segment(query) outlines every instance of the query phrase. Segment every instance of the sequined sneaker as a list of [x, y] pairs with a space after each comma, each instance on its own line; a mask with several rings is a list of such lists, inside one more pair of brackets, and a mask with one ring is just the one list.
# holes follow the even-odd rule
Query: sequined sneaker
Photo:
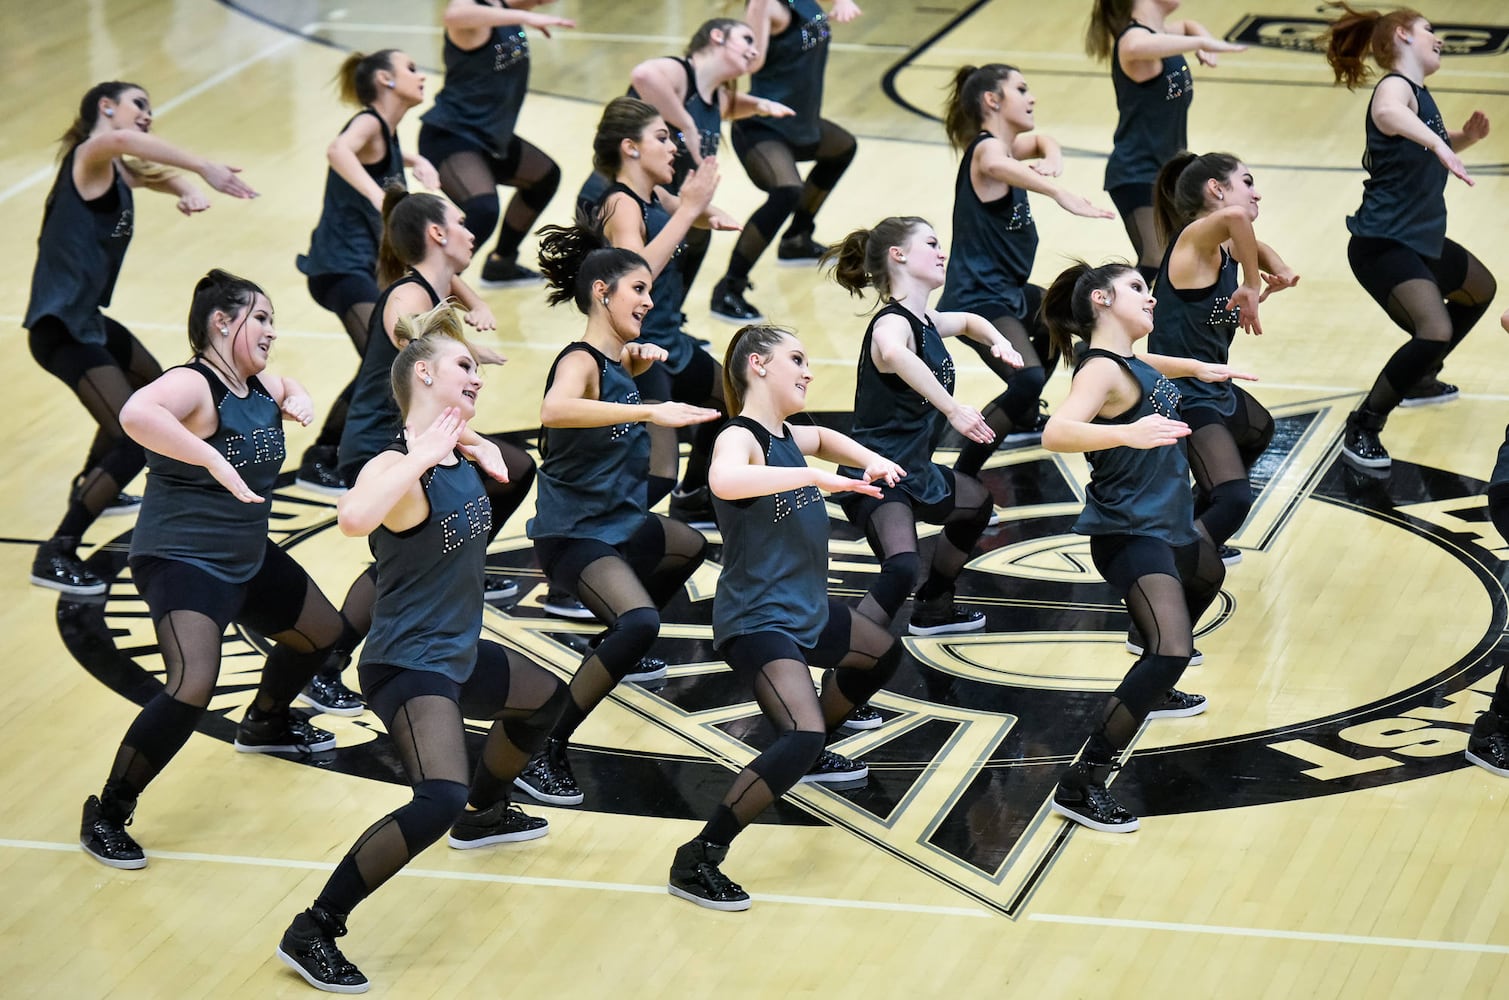
[[789, 232], [779, 241], [777, 252], [778, 261], [783, 265], [798, 266], [815, 264], [829, 248], [815, 240], [811, 232], [793, 234]]
[[339, 496], [347, 492], [349, 486], [338, 470], [337, 447], [317, 445], [309, 448], [305, 451], [295, 478], [296, 484], [314, 492], [332, 496]]
[[1347, 417], [1342, 449], [1344, 458], [1349, 462], [1362, 468], [1385, 469], [1391, 467], [1391, 457], [1382, 444], [1379, 435], [1383, 423], [1376, 415], [1362, 411], [1355, 411]]
[[671, 518], [699, 530], [717, 530], [717, 525], [709, 487], [704, 486], [690, 491], [673, 490], [669, 498], [668, 513]]
[[135, 513], [139, 510], [142, 502], [142, 496], [119, 491], [116, 496], [101, 512], [101, 516], [123, 515]]
[[567, 745], [565, 741], [551, 738], [543, 749], [534, 755], [514, 782], [515, 786], [541, 802], [553, 805], [580, 805], [584, 800], [584, 794], [577, 783], [566, 755]]
[[1000, 443], [1004, 445], [1025, 444], [1035, 444], [1041, 441], [1043, 431], [1049, 419], [1049, 414], [1044, 410], [1040, 410], [1031, 426], [1014, 429], [1003, 435]]
[[765, 317], [751, 304], [745, 299], [743, 293], [753, 287], [746, 281], [725, 276], [716, 284], [711, 297], [710, 309], [714, 317], [738, 325], [761, 322]]
[[337, 744], [334, 734], [314, 726], [302, 717], [291, 711], [261, 715], [249, 708], [237, 731], [233, 747], [239, 751], [249, 753], [316, 753], [334, 749]]
[[1164, 718], [1177, 718], [1190, 717], [1201, 714], [1207, 709], [1208, 701], [1204, 695], [1187, 693], [1174, 689], [1170, 689], [1164, 701], [1147, 713], [1147, 719]]
[[551, 587], [542, 602], [542, 608], [548, 614], [564, 618], [584, 620], [596, 618], [593, 612], [564, 590]]
[[746, 911], [751, 905], [750, 896], [743, 888], [722, 873], [719, 866], [726, 857], [728, 848], [698, 838], [678, 848], [671, 867], [667, 889], [670, 894], [707, 908], [724, 911]]
[[910, 635], [921, 636], [978, 631], [985, 627], [986, 621], [983, 612], [958, 608], [951, 593], [937, 599], [916, 602], [907, 628]]
[[105, 594], [109, 584], [92, 572], [77, 555], [78, 539], [60, 536], [44, 541], [36, 551], [30, 574], [30, 582], [34, 585], [76, 596], [92, 596]]
[[856, 706], [849, 716], [842, 724], [842, 728], [854, 730], [870, 730], [878, 728], [884, 724], [885, 718], [869, 704], [865, 703]]
[[519, 264], [516, 259], [506, 260], [490, 255], [484, 263], [480, 277], [480, 283], [483, 287], [496, 288], [521, 287], [540, 283], [544, 280], [540, 273]]
[[[1052, 812], [1091, 829], [1112, 833], [1128, 833], [1137, 830], [1140, 825], [1139, 819], [1117, 801], [1105, 785], [1104, 778], [1091, 778], [1089, 766], [1076, 762], [1056, 787], [1050, 808]], [[1109, 767], [1097, 768], [1108, 773]]]
[[489, 572], [484, 574], [484, 600], [506, 600], [517, 596], [520, 588], [515, 579], [499, 574]]
[[296, 916], [275, 950], [278, 958], [300, 975], [313, 987], [328, 992], [350, 994], [364, 993], [371, 987], [367, 977], [343, 955], [335, 943], [335, 939], [346, 934], [346, 929], [342, 921], [317, 906]]
[[652, 683], [666, 679], [668, 675], [668, 665], [664, 660], [651, 656], [645, 656], [638, 661], [634, 669], [622, 678], [626, 682], [641, 684]]
[[80, 843], [84, 851], [105, 865], [122, 870], [138, 870], [147, 867], [147, 860], [143, 850], [126, 831], [125, 827], [130, 824], [130, 816], [120, 820], [108, 816], [100, 798], [91, 794], [83, 805]]
[[1475, 734], [1470, 736], [1465, 755], [1468, 761], [1500, 777], [1509, 777], [1509, 736], [1500, 732], [1496, 732], [1481, 737]]
[[1229, 567], [1239, 564], [1243, 559], [1243, 551], [1233, 546], [1226, 545], [1222, 545], [1218, 547], [1218, 554], [1223, 564]]
[[808, 771], [799, 779], [799, 783], [843, 784], [860, 781], [867, 778], [869, 770], [866, 764], [830, 750], [824, 749]]
[[309, 682], [295, 699], [325, 714], [347, 717], [360, 716], [365, 711], [362, 698], [344, 684], [341, 678], [341, 672], [347, 658], [344, 654], [333, 653], [334, 669], [330, 660]]
[[1439, 404], [1451, 402], [1459, 397], [1460, 391], [1456, 385], [1443, 382], [1433, 375], [1419, 381], [1406, 392], [1398, 403], [1399, 407], [1408, 408]]
[[543, 818], [529, 816], [506, 799], [482, 810], [466, 811], [455, 821], [448, 838], [448, 846], [461, 850], [474, 849], [503, 843], [522, 842], [542, 838], [549, 833], [548, 821]]

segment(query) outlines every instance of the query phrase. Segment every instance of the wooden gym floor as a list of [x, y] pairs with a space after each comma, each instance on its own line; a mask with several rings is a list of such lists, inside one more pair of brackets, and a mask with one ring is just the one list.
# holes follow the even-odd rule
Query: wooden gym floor
[[[877, 699], [888, 725], [844, 743], [874, 768], [861, 790], [802, 789], [738, 840], [725, 869], [756, 895], [748, 914], [706, 912], [665, 896], [667, 863], [765, 733], [706, 643], [717, 553], [670, 610], [659, 652], [674, 665], [663, 689], [622, 688], [582, 728], [576, 759], [589, 796], [585, 809], [525, 806], [552, 821], [546, 840], [466, 855], [438, 845], [356, 911], [346, 949], [385, 996], [982, 996], [1497, 996], [1509, 983], [1509, 875], [1502, 863], [1509, 784], [1465, 764], [1460, 751], [1503, 661], [1507, 548], [1486, 522], [1480, 494], [1509, 414], [1499, 300], [1446, 368], [1462, 400], [1394, 415], [1384, 437], [1397, 462], [1388, 478], [1357, 477], [1336, 461], [1342, 420], [1400, 337], [1347, 271], [1343, 218], [1358, 202], [1364, 94], [1332, 88], [1317, 54], [1257, 46], [1196, 73], [1193, 142], [1244, 156], [1264, 193], [1259, 231], [1304, 278], [1262, 308], [1266, 335], [1239, 341], [1233, 359], [1263, 376], [1254, 393], [1279, 416], [1279, 436], [1258, 472], [1263, 495], [1236, 542], [1244, 551], [1198, 641], [1208, 660], [1183, 685], [1211, 697], [1207, 715], [1149, 725], [1118, 782], [1145, 817], [1142, 831], [1123, 838], [1070, 829], [1046, 812], [1050, 786], [1129, 660], [1119, 647], [1126, 619], [1067, 528], [1082, 496], [1085, 465], [1031, 448], [1003, 449], [987, 474], [1003, 516], [964, 577], [961, 592], [991, 617], [988, 634], [916, 643], [893, 688]], [[346, 48], [404, 47], [430, 70], [439, 66], [439, 2], [64, 0], [0, 7], [9, 126], [0, 149], [0, 229], [11, 265], [0, 278], [11, 400], [1, 411], [0, 626], [11, 636], [0, 664], [0, 777], [7, 791], [0, 832], [0, 945], [7, 997], [313, 996], [271, 953], [279, 933], [366, 824], [407, 797], [375, 719], [321, 719], [343, 746], [316, 761], [237, 755], [228, 744], [262, 662], [250, 636], [229, 635], [221, 688], [202, 730], [143, 798], [132, 830], [152, 858], [146, 872], [114, 872], [77, 850], [78, 804], [97, 787], [157, 661], [142, 604], [124, 576], [102, 605], [62, 600], [25, 582], [34, 544], [51, 531], [92, 428], [79, 406], [29, 359], [19, 327], [57, 137], [94, 81], [132, 79], [150, 89], [165, 138], [240, 166], [263, 197], [183, 220], [165, 197], [139, 196], [137, 233], [111, 310], [167, 364], [187, 357], [182, 322], [193, 281], [211, 265], [249, 275], [269, 288], [281, 334], [273, 362], [327, 401], [355, 371], [351, 347], [292, 266], [317, 216], [327, 144], [347, 115], [327, 85]], [[859, 158], [818, 219], [823, 240], [888, 214], [923, 214], [947, 236], [955, 161], [933, 116], [950, 72], [961, 63], [1005, 60], [1021, 67], [1038, 98], [1038, 123], [1068, 150], [1064, 184], [1096, 197], [1115, 115], [1106, 71], [1080, 54], [1084, 3], [1031, 9], [1018, 0], [944, 1], [910, 10], [872, 1], [860, 21], [836, 28], [825, 113], [860, 136]], [[559, 160], [566, 179], [545, 221], [563, 221], [586, 169], [595, 114], [639, 59], [678, 50], [714, 5], [561, 1], [580, 29], [531, 38], [535, 77], [519, 130]], [[1509, 58], [1480, 54], [1451, 57], [1431, 87], [1451, 124], [1482, 108], [1500, 130], [1466, 155], [1478, 185], [1450, 184], [1451, 234], [1504, 280]], [[841, 414], [849, 405], [862, 310], [814, 272], [778, 268], [768, 256], [755, 270], [755, 303], [798, 330], [815, 359], [814, 409]], [[490, 377], [477, 425], [531, 432], [545, 365], [581, 322], [528, 289], [488, 293], [511, 365]], [[520, 515], [502, 533], [492, 559], [521, 580], [521, 599], [488, 612], [487, 633], [566, 672], [587, 630], [546, 618]], [[332, 529], [330, 503], [291, 485], [279, 491], [274, 529], [337, 602], [367, 552]], [[1097, 259], [1128, 253], [1119, 223], [1075, 219], [1037, 198], [1042, 283], [1071, 255]], [[1245, 25], [1269, 38], [1304, 39], [1314, 3], [1272, 0], [1263, 5], [1192, 2], [1188, 13], [1223, 35]], [[1498, 4], [1454, 0], [1426, 11], [1463, 47], [1503, 47]], [[730, 331], [704, 311], [733, 237], [719, 234], [689, 303], [692, 330], [722, 348]], [[856, 597], [874, 564], [841, 516], [834, 521], [833, 589]], [[96, 567], [118, 570], [130, 521], [103, 518], [85, 539]], [[743, 217], [761, 200], [730, 154], [717, 202]], [[980, 405], [997, 391], [977, 361], [960, 359], [960, 395]], [[290, 432], [291, 456], [313, 438]]]

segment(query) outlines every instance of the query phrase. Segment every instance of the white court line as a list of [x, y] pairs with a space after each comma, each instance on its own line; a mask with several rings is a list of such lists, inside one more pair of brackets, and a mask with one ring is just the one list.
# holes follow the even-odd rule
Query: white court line
[[1509, 946], [1480, 943], [1401, 938], [1210, 925], [1052, 914], [1030, 914], [1028, 920], [1040, 922], [1137, 930], [1152, 930], [1179, 933], [1228, 936], [1426, 950], [1509, 955]]
[[[667, 895], [665, 886], [532, 877], [485, 873], [406, 868], [397, 873], [403, 877], [474, 882], [650, 895]], [[992, 914], [982, 908], [954, 907], [781, 895], [751, 894], [755, 901], [830, 908], [868, 910], [979, 918], [988, 918]], [[153, 859], [330, 872], [336, 867], [334, 863], [272, 858], [207, 854], [187, 852], [150, 851], [148, 857]], [[0, 838], [0, 847], [66, 853], [81, 851], [78, 844]]]
[[[153, 108], [154, 121], [178, 107], [232, 77], [248, 67], [289, 47], [304, 39], [296, 36], [284, 37], [256, 54], [215, 74], [180, 94]], [[53, 165], [41, 168], [7, 188], [0, 190], [0, 204], [55, 176], [57, 168]]]

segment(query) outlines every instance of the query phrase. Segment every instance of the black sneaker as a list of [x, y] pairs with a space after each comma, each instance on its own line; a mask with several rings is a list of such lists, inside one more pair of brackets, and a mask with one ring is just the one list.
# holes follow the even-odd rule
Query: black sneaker
[[777, 255], [780, 263], [788, 265], [808, 265], [817, 263], [819, 259], [830, 248], [815, 241], [811, 232], [794, 234], [789, 232], [779, 242]]
[[584, 795], [575, 779], [566, 755], [567, 745], [565, 741], [552, 738], [547, 741], [546, 747], [532, 757], [521, 774], [514, 779], [514, 785], [542, 803], [554, 805], [580, 805], [584, 800]]
[[651, 656], [644, 656], [639, 660], [634, 669], [623, 677], [623, 681], [638, 684], [652, 683], [666, 679], [668, 675], [668, 665], [664, 660]]
[[1001, 437], [1001, 444], [1005, 445], [1018, 444], [1033, 444], [1040, 443], [1043, 432], [1049, 419], [1049, 415], [1045, 409], [1041, 409], [1031, 427], [1015, 428]]
[[89, 570], [77, 554], [77, 538], [58, 536], [45, 541], [38, 548], [31, 568], [30, 581], [34, 585], [77, 596], [91, 596], [104, 594], [108, 589], [108, 583]]
[[726, 276], [716, 284], [712, 294], [710, 308], [714, 317], [739, 325], [761, 322], [765, 317], [751, 304], [745, 299], [743, 293], [753, 287], [747, 280], [734, 279]]
[[506, 576], [489, 572], [484, 574], [484, 600], [506, 600], [517, 596], [520, 588], [516, 580]]
[[676, 489], [670, 495], [668, 513], [671, 518], [699, 530], [716, 530], [717, 526], [709, 488], [704, 486], [687, 492]]
[[1199, 694], [1184, 693], [1176, 689], [1170, 689], [1164, 701], [1148, 713], [1147, 719], [1190, 717], [1204, 713], [1208, 703], [1207, 698]]
[[529, 816], [505, 798], [484, 810], [466, 811], [455, 821], [448, 838], [449, 847], [461, 850], [474, 849], [504, 843], [522, 842], [542, 838], [549, 833], [548, 821], [543, 818]]
[[540, 273], [518, 264], [516, 259], [506, 260], [490, 255], [485, 261], [481, 272], [480, 283], [483, 287], [494, 288], [520, 287], [540, 283], [544, 280]]
[[336, 747], [336, 739], [333, 734], [310, 724], [307, 720], [289, 710], [282, 713], [273, 713], [253, 719], [254, 708], [248, 710], [237, 731], [233, 746], [239, 751], [249, 753], [313, 753], [331, 750]]
[[343, 922], [317, 906], [297, 915], [284, 934], [276, 950], [277, 956], [315, 988], [328, 992], [353, 994], [366, 992], [371, 984], [355, 965], [348, 961], [335, 944], [335, 938], [345, 935], [346, 929]]
[[807, 772], [799, 779], [799, 783], [843, 784], [865, 780], [868, 776], [869, 770], [866, 764], [825, 748]]
[[719, 866], [726, 857], [728, 848], [698, 838], [679, 847], [672, 864], [667, 888], [670, 894], [707, 908], [724, 911], [746, 911], [751, 905], [750, 895], [720, 871]]
[[1456, 385], [1443, 382], [1434, 376], [1428, 376], [1419, 381], [1406, 392], [1399, 402], [1399, 407], [1415, 407], [1447, 403], [1457, 399], [1461, 393]]
[[916, 602], [908, 627], [909, 635], [926, 636], [977, 631], [983, 629], [986, 623], [984, 614], [980, 611], [957, 608], [952, 594], [945, 594], [942, 598]]
[[349, 658], [347, 654], [333, 652], [325, 665], [310, 681], [295, 699], [327, 714], [346, 717], [360, 716], [365, 710], [362, 698], [343, 683], [341, 673]]
[[593, 612], [564, 590], [551, 587], [542, 602], [542, 607], [545, 612], [558, 617], [587, 620], [595, 618]]
[[1501, 732], [1492, 732], [1484, 737], [1474, 733], [1470, 736], [1465, 755], [1468, 761], [1501, 777], [1509, 777], [1509, 736]]
[[1056, 787], [1051, 805], [1052, 812], [1094, 830], [1111, 833], [1128, 833], [1137, 830], [1140, 825], [1139, 819], [1117, 801], [1105, 786], [1104, 779], [1096, 780], [1090, 776], [1090, 769], [1082, 763], [1075, 763]]
[[1391, 458], [1378, 437], [1384, 422], [1376, 415], [1360, 409], [1348, 415], [1343, 443], [1343, 454], [1347, 461], [1364, 468], [1385, 469], [1391, 467]]
[[[1129, 633], [1124, 646], [1126, 652], [1133, 655], [1140, 656], [1144, 653], [1145, 648], [1140, 637], [1133, 633]], [[1202, 665], [1204, 661], [1203, 653], [1195, 648], [1187, 665], [1192, 667]]]
[[126, 870], [137, 870], [147, 867], [147, 861], [143, 850], [124, 829], [130, 822], [130, 815], [121, 820], [110, 818], [98, 796], [90, 795], [83, 806], [80, 844], [86, 852], [100, 862], [114, 868]]
[[1218, 546], [1218, 554], [1222, 562], [1227, 566], [1233, 566], [1239, 564], [1243, 559], [1243, 553], [1240, 549], [1225, 544]]
[[856, 706], [847, 719], [841, 724], [841, 728], [845, 728], [853, 730], [870, 730], [878, 728], [885, 723], [884, 717], [867, 702]]
[[141, 496], [120, 491], [116, 496], [101, 512], [101, 516], [125, 515], [137, 512], [140, 508], [142, 501]]
[[338, 470], [337, 447], [315, 445], [305, 451], [295, 478], [296, 484], [317, 493], [334, 496], [338, 496], [347, 492], [349, 486]]

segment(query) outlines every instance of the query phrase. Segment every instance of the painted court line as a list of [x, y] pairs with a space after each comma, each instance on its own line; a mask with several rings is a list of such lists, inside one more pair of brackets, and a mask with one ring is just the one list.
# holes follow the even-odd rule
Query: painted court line
[[[667, 895], [665, 886], [546, 878], [488, 873], [407, 868], [398, 872], [401, 877], [472, 882], [649, 895]], [[882, 911], [979, 918], [992, 915], [980, 908], [954, 907], [782, 895], [752, 894], [754, 901], [831, 908]], [[147, 856], [151, 859], [329, 872], [334, 870], [336, 864], [303, 860], [164, 851], [150, 851]], [[64, 853], [80, 852], [78, 844], [0, 838], [0, 847]]]
[[1460, 942], [1284, 930], [1095, 917], [1036, 913], [1028, 916], [1029, 921], [1138, 930], [1152, 930], [1178, 933], [1228, 936], [1425, 950], [1509, 955], [1509, 946], [1484, 943]]

